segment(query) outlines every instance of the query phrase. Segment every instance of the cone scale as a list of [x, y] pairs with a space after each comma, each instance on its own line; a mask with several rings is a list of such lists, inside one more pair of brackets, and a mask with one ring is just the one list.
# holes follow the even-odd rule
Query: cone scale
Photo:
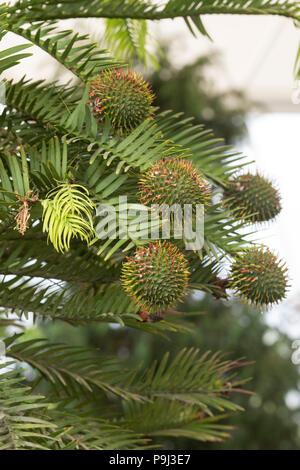
[[137, 250], [135, 254], [127, 259], [123, 264], [122, 269], [121, 280], [123, 287], [128, 294], [142, 310], [146, 310], [152, 313], [158, 313], [174, 305], [185, 297], [187, 293], [189, 275], [188, 264], [184, 256], [177, 247], [170, 243], [165, 241], [161, 241], [147, 245]]
[[283, 262], [276, 257], [268, 248], [260, 247], [252, 247], [247, 249], [236, 259], [231, 268], [231, 274], [230, 287], [237, 291], [243, 299], [257, 306], [270, 306], [279, 302], [285, 298], [288, 286], [287, 273], [287, 269]]
[[225, 188], [223, 201], [225, 207], [229, 209], [237, 218], [246, 218], [253, 223], [269, 221], [277, 216], [281, 210], [280, 197], [277, 191], [273, 186], [272, 183], [260, 175], [245, 174], [236, 178]]
[[152, 116], [153, 110], [151, 105], [154, 98], [149, 85], [142, 77], [141, 74], [137, 75], [134, 71], [126, 71], [122, 69], [105, 70], [89, 83], [89, 103], [91, 104], [93, 113], [96, 119], [101, 122], [107, 117], [110, 121], [113, 128], [121, 135], [127, 134], [131, 132], [146, 119]]
[[140, 196], [141, 203], [147, 205], [159, 205], [166, 204], [170, 206], [174, 204], [178, 204], [182, 206], [185, 204], [202, 204], [205, 206], [209, 205], [211, 198], [211, 191], [209, 185], [199, 170], [190, 162], [184, 159], [168, 157], [158, 161], [142, 176], [139, 182]]

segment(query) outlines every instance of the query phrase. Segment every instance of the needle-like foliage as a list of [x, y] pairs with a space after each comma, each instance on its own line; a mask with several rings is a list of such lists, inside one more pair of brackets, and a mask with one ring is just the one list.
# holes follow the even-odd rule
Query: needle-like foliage
[[[191, 328], [178, 314], [176, 302], [195, 288], [223, 299], [228, 296], [227, 287], [233, 287], [255, 303], [269, 304], [285, 296], [286, 276], [284, 266], [278, 267], [271, 255], [249, 250], [243, 229], [249, 221], [243, 207], [236, 203], [225, 209], [223, 202], [215, 202], [214, 193], [228, 188], [239, 170], [245, 166], [244, 157], [214, 137], [213, 132], [181, 114], [152, 108], [152, 95], [148, 86], [138, 74], [125, 68], [133, 60], [156, 62], [147, 44], [149, 21], [182, 17], [192, 32], [208, 35], [201, 17], [208, 14], [280, 15], [299, 21], [299, 2], [256, 0], [165, 0], [159, 3], [140, 0], [60, 0], [19, 0], [0, 4], [0, 71], [5, 89], [5, 106], [1, 107], [0, 123], [0, 327], [22, 326], [22, 320], [30, 315], [34, 321], [63, 321], [75, 327], [103, 322], [159, 335], [168, 339], [168, 333], [188, 333]], [[233, 392], [243, 392], [244, 383], [235, 374], [244, 361], [227, 359], [220, 353], [211, 354], [194, 350], [182, 350], [171, 360], [166, 354], [157, 364], [130, 369], [119, 359], [106, 358], [104, 353], [49, 341], [45, 338], [29, 340], [24, 336], [9, 336], [5, 340], [7, 362], [0, 367], [0, 449], [145, 449], [151, 447], [153, 437], [160, 446], [166, 436], [185, 436], [201, 441], [216, 441], [226, 438], [231, 428], [220, 423], [227, 413], [242, 411], [234, 402]], [[121, 202], [125, 195], [128, 202], [128, 222], [134, 221], [138, 209], [148, 212], [153, 201], [204, 203], [205, 208], [203, 247], [187, 251], [183, 240], [174, 237], [166, 243], [147, 237], [147, 223], [141, 222], [141, 238], [125, 228]], [[38, 47], [69, 74], [68, 82], [52, 80], [46, 73], [40, 81], [7, 79], [6, 71], [26, 60]], [[103, 50], [89, 35], [66, 30], [63, 20], [75, 18], [101, 18], [105, 20], [104, 42], [112, 51]], [[106, 222], [107, 239], [100, 234], [105, 225], [100, 218], [104, 207], [115, 214]], [[6, 49], [2, 40], [9, 31], [21, 40]], [[233, 261], [232, 273], [224, 274], [227, 258]], [[256, 254], [266, 261], [264, 272], [258, 265]], [[242, 254], [251, 255], [250, 265]]]

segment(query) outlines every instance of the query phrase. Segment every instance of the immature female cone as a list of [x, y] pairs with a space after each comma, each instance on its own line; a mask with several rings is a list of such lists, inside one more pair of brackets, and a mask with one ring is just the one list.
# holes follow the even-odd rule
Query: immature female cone
[[146, 119], [150, 117], [153, 111], [151, 104], [154, 98], [148, 83], [144, 81], [141, 75], [136, 75], [135, 71], [126, 71], [122, 69], [114, 69], [101, 72], [94, 80], [90, 82], [89, 96], [94, 116], [101, 121], [108, 117], [113, 127], [121, 134], [126, 134], [131, 132]]
[[171, 206], [176, 203], [182, 206], [185, 204], [190, 204], [194, 205], [199, 204], [206, 206], [210, 203], [211, 197], [211, 191], [210, 187], [199, 170], [190, 162], [184, 159], [168, 157], [158, 161], [141, 177], [139, 182], [140, 194], [140, 199], [143, 205], [161, 205], [165, 204]]
[[123, 263], [121, 279], [123, 287], [128, 294], [142, 310], [146, 310], [152, 313], [160, 312], [172, 306], [184, 298], [187, 292], [189, 273], [187, 266], [187, 262], [183, 254], [179, 251], [177, 247], [170, 243], [165, 241], [159, 241], [148, 245], [137, 250], [134, 256], [127, 257], [127, 261]]
[[270, 220], [277, 216], [281, 210], [280, 197], [277, 191], [273, 186], [271, 182], [258, 174], [253, 175], [249, 173], [238, 177], [231, 181], [224, 191], [224, 206], [231, 210], [237, 218], [244, 218], [248, 215], [247, 219], [252, 222], [262, 222]]
[[256, 305], [263, 306], [271, 305], [277, 303], [285, 298], [288, 285], [287, 273], [287, 269], [283, 262], [277, 259], [275, 255], [267, 248], [255, 246], [247, 249], [236, 259], [231, 268], [231, 274], [230, 287], [238, 291], [242, 298]]

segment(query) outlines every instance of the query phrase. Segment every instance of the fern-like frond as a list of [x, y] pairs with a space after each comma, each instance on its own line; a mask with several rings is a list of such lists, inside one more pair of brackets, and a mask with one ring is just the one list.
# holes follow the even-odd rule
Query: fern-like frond
[[208, 179], [214, 181], [218, 184], [223, 185], [228, 179], [231, 174], [246, 165], [244, 156], [237, 152], [233, 152], [230, 146], [224, 145], [223, 139], [215, 138], [213, 132], [201, 125], [193, 125], [193, 118], [184, 118], [183, 113], [172, 114], [171, 110], [158, 114], [155, 118], [158, 128], [162, 133], [165, 139], [168, 139], [180, 148], [186, 149], [186, 153], [191, 155], [189, 157]]
[[162, 138], [162, 134], [157, 125], [151, 120], [146, 120], [128, 136], [122, 140], [111, 136], [109, 121], [100, 131], [87, 103], [87, 90], [82, 88], [63, 88], [56, 85], [45, 85], [41, 82], [27, 82], [22, 80], [16, 84], [7, 81], [7, 102], [8, 106], [21, 112], [24, 117], [36, 121], [45, 127], [50, 126], [61, 135], [69, 133], [70, 137], [69, 142], [76, 142], [84, 152], [84, 148], [90, 152], [92, 162], [97, 158], [102, 158], [107, 162], [107, 166], [116, 163], [116, 174], [120, 173], [121, 169], [128, 171], [131, 167], [143, 170], [149, 167], [155, 161], [175, 151], [169, 140]]
[[[42, 197], [46, 195], [52, 187], [57, 185], [57, 181], [65, 178], [67, 169], [67, 148], [66, 143], [61, 144], [58, 138], [50, 139], [47, 145], [44, 141], [39, 152], [36, 147], [31, 147], [27, 146], [25, 151], [23, 145], [19, 145], [18, 150], [14, 149], [14, 153], [6, 151], [0, 157], [0, 204], [2, 207], [3, 213], [1, 219], [7, 230], [17, 219], [17, 224], [16, 228], [24, 235], [25, 231], [31, 226], [34, 221], [36, 224], [41, 216], [41, 207], [38, 195]], [[32, 223], [29, 224], [30, 217]]]
[[25, 380], [18, 376], [16, 370], [5, 372], [3, 371], [4, 367], [11, 367], [15, 364], [11, 362], [0, 366], [0, 450], [14, 450], [37, 449], [49, 450], [46, 441], [50, 442], [51, 436], [46, 440], [45, 436], [52, 431], [56, 429], [56, 425], [52, 421], [47, 419], [47, 414], [48, 406], [44, 401], [42, 396], [32, 394], [30, 388], [22, 383]]
[[41, 201], [43, 208], [43, 232], [48, 232], [48, 238], [51, 242], [57, 251], [64, 252], [69, 250], [71, 239], [75, 238], [79, 238], [88, 244], [95, 233], [93, 225], [93, 217], [94, 205], [90, 199], [88, 190], [81, 185], [72, 184], [68, 182], [64, 182], [49, 192], [47, 198]]
[[85, 415], [81, 413], [79, 414], [77, 409], [71, 409], [67, 410], [63, 407], [59, 407], [52, 412], [51, 415], [59, 427], [59, 431], [57, 432], [58, 438], [53, 444], [52, 449], [55, 450], [119, 450], [120, 448], [126, 450], [142, 450], [152, 448], [148, 438], [116, 423], [112, 423], [96, 417], [91, 413]]
[[211, 261], [208, 256], [201, 258], [193, 253], [188, 256], [189, 266], [191, 274], [189, 284], [190, 288], [193, 289], [203, 291], [209, 294], [216, 295], [220, 294], [220, 289], [214, 282], [220, 271], [220, 267], [219, 263], [215, 260]]
[[9, 310], [15, 313], [20, 317], [25, 316], [30, 312], [33, 312], [35, 318], [57, 320], [65, 321], [73, 325], [85, 325], [91, 322], [101, 322], [120, 323], [123, 327], [128, 318], [134, 317], [134, 322], [130, 325], [139, 327], [139, 318], [135, 314], [136, 308], [122, 292], [119, 284], [109, 286], [94, 288], [93, 284], [79, 283], [72, 285], [66, 285], [54, 279], [47, 280], [47, 283], [42, 279], [29, 276], [13, 276], [6, 276], [0, 281], [1, 304], [5, 311]]
[[243, 382], [234, 379], [236, 373], [236, 369], [244, 365], [242, 362], [226, 360], [219, 352], [213, 355], [207, 353], [199, 355], [199, 349], [185, 349], [181, 350], [177, 356], [170, 362], [168, 353], [163, 357], [159, 363], [154, 362], [148, 370], [136, 377], [130, 387], [145, 397], [162, 399], [170, 401], [176, 401], [183, 402], [190, 405], [196, 405], [208, 415], [213, 415], [212, 410], [222, 411], [227, 410], [233, 411], [242, 410], [239, 406], [231, 402], [226, 396], [229, 390], [232, 392], [239, 390]]
[[16, 110], [21, 113], [23, 118], [32, 121], [37, 122], [44, 126], [55, 126], [57, 131], [64, 133], [68, 132], [60, 124], [61, 120], [66, 121], [76, 106], [80, 97], [80, 87], [67, 87], [56, 84], [45, 84], [42, 80], [35, 82], [22, 78], [19, 82], [5, 81], [6, 93], [6, 104], [10, 110]]
[[81, 35], [68, 30], [59, 30], [55, 22], [51, 22], [47, 24], [37, 22], [28, 26], [23, 27], [23, 17], [20, 22], [16, 22], [14, 16], [8, 18], [8, 29], [14, 33], [23, 37], [46, 52], [75, 75], [84, 81], [105, 69], [120, 66], [122, 62], [113, 59], [109, 56], [107, 51], [103, 49], [99, 49], [95, 42], [89, 42], [89, 34]]
[[109, 49], [113, 51], [116, 57], [120, 58], [127, 61], [129, 60], [133, 61], [136, 57], [147, 66], [151, 62], [155, 67], [159, 67], [157, 61], [153, 53], [150, 52], [149, 47], [150, 37], [149, 39], [148, 25], [146, 20], [137, 20], [117, 18], [109, 19], [109, 18], [104, 21], [106, 27], [104, 37]]
[[246, 226], [246, 222], [243, 220], [233, 220], [231, 219], [228, 211], [223, 211], [220, 204], [216, 204], [208, 210], [204, 220], [204, 244], [203, 248], [205, 253], [208, 255], [211, 260], [215, 259], [219, 262], [223, 255], [230, 255], [238, 251], [247, 244], [247, 237], [250, 233], [246, 233], [242, 231]]
[[[10, 362], [0, 366], [0, 450], [113, 450], [122, 445], [122, 449], [145, 449], [149, 447], [149, 440], [123, 425], [119, 425], [96, 417], [92, 414], [73, 407], [66, 408], [58, 395], [52, 403], [46, 403], [43, 396], [32, 393], [32, 388], [23, 384], [25, 378], [20, 375], [24, 370], [18, 369], [16, 362]], [[5, 372], [5, 367], [11, 368], [10, 372]]]
[[154, 325], [140, 320], [136, 306], [121, 289], [119, 282], [103, 285], [97, 283], [81, 282], [73, 282], [65, 284], [59, 280], [46, 278], [47, 282], [43, 279], [25, 275], [4, 275], [0, 282], [1, 310], [2, 314], [15, 313], [20, 318], [27, 318], [29, 313], [33, 313], [34, 319], [47, 320], [61, 320], [74, 326], [85, 325], [95, 322], [114, 323], [148, 332], [166, 338], [165, 332], [179, 332], [186, 333], [191, 331], [188, 327], [169, 320], [164, 320]]
[[53, 188], [59, 180], [64, 180], [67, 176], [68, 165], [71, 163], [70, 158], [68, 162], [68, 147], [65, 141], [61, 141], [58, 137], [50, 138], [48, 142], [42, 141], [39, 146], [31, 146], [27, 145], [26, 152], [29, 162], [29, 172], [32, 183], [40, 193], [38, 194], [44, 194]]
[[[270, 1], [268, 0], [250, 0], [246, 2], [243, 0], [186, 0], [183, 4], [182, 0], [163, 0], [159, 5], [141, 0], [115, 0], [113, 3], [109, 0], [100, 1], [92, 0], [88, 2], [80, 0], [73, 4], [66, 0], [62, 0], [58, 5], [55, 0], [39, 0], [35, 2], [36, 9], [29, 10], [30, 0], [20, 0], [8, 9], [11, 13], [18, 17], [23, 17], [24, 21], [63, 19], [81, 17], [125, 18], [159, 20], [165, 18], [188, 17], [210, 14], [236, 14], [259, 15], [280, 15], [295, 19], [299, 19], [299, 6], [297, 1], [287, 0], [284, 4], [279, 0]], [[44, 8], [39, 8], [39, 5], [44, 5]]]
[[151, 436], [183, 436], [202, 441], [219, 441], [229, 437], [230, 426], [217, 423], [226, 417], [223, 411], [233, 412], [242, 410], [239, 406], [231, 402], [229, 394], [234, 391], [240, 391], [246, 381], [240, 381], [235, 378], [235, 370], [245, 364], [239, 361], [226, 360], [218, 353], [211, 356], [208, 352], [199, 357], [199, 351], [195, 349], [184, 349], [170, 362], [167, 353], [159, 363], [153, 363], [151, 367], [140, 376], [134, 377], [131, 387], [151, 399], [151, 403], [140, 403], [129, 401], [124, 405], [125, 411], [124, 425]]
[[121, 423], [127, 427], [129, 426], [137, 432], [144, 433], [149, 436], [184, 437], [204, 442], [219, 442], [231, 436], [229, 432], [234, 428], [231, 426], [219, 424], [219, 421], [227, 417], [223, 415], [208, 417], [196, 407], [191, 405], [186, 405], [183, 407], [179, 402], [169, 402], [160, 398], [149, 404], [144, 406], [135, 402], [127, 403], [125, 407], [125, 418]]
[[169, 141], [162, 139], [162, 134], [154, 123], [150, 120], [146, 120], [132, 132], [129, 136], [124, 139], [112, 149], [107, 146], [107, 150], [111, 153], [105, 157], [112, 161], [116, 158], [120, 159], [122, 162], [122, 166], [126, 164], [133, 167], [138, 168], [142, 171], [144, 170], [153, 164], [155, 160], [162, 158], [167, 154], [171, 153]]
[[207, 353], [200, 356], [198, 349], [184, 349], [170, 362], [168, 352], [159, 363], [154, 362], [149, 369], [139, 372], [140, 368], [133, 372], [127, 370], [115, 361], [96, 358], [90, 351], [77, 347], [50, 343], [45, 339], [37, 339], [26, 341], [14, 342], [21, 335], [16, 335], [6, 340], [7, 356], [29, 364], [41, 373], [44, 378], [57, 388], [63, 387], [71, 395], [78, 393], [92, 392], [95, 388], [106, 392], [110, 392], [124, 399], [141, 402], [158, 399], [162, 399], [196, 406], [212, 417], [214, 411], [220, 412], [229, 411], [241, 411], [241, 407], [231, 402], [228, 398], [228, 392], [239, 391], [244, 382], [236, 379], [236, 369], [245, 365], [241, 362], [227, 360], [220, 354], [211, 355]]
[[64, 387], [70, 395], [83, 393], [87, 391], [91, 392], [95, 389], [99, 389], [105, 392], [110, 392], [125, 399], [143, 400], [143, 397], [128, 390], [124, 389], [119, 385], [120, 381], [120, 370], [116, 362], [102, 359], [101, 361], [89, 351], [79, 347], [67, 346], [59, 343], [55, 344], [50, 343], [45, 339], [37, 339], [28, 341], [14, 342], [20, 335], [16, 335], [6, 340], [6, 355], [18, 361], [25, 362], [35, 369], [48, 381], [56, 387]]
[[[145, 170], [155, 162], [155, 160], [160, 159], [167, 155], [174, 153], [174, 149], [169, 140], [163, 138], [162, 134], [157, 125], [151, 119], [147, 119], [141, 124], [129, 135], [122, 140], [110, 134], [110, 125], [108, 121], [99, 136], [95, 137], [93, 122], [88, 128], [87, 123], [90, 119], [80, 122], [78, 118], [82, 119], [82, 115], [76, 110], [73, 114], [70, 119], [63, 123], [66, 129], [76, 137], [69, 139], [69, 143], [78, 139], [85, 139], [87, 143], [86, 148], [90, 154], [90, 163], [94, 162], [96, 158], [105, 160], [108, 167], [113, 163], [118, 175], [122, 169], [125, 173], [131, 168], [135, 168], [141, 171]], [[85, 116], [90, 113], [89, 108], [85, 108], [87, 113]]]
[[[169, 112], [165, 112], [158, 115], [153, 120], [147, 120], [139, 126], [128, 136], [121, 141], [111, 135], [109, 121], [104, 127], [101, 133], [87, 103], [87, 90], [81, 89], [81, 98], [75, 106], [74, 89], [67, 89], [60, 96], [60, 88], [44, 86], [40, 83], [26, 83], [22, 81], [18, 84], [8, 85], [7, 101], [10, 106], [16, 106], [26, 116], [35, 119], [44, 126], [49, 124], [62, 133], [71, 135], [69, 141], [81, 146], [82, 151], [88, 150], [92, 164], [96, 159], [104, 159], [108, 165], [115, 165], [117, 175], [122, 170], [126, 172], [131, 168], [136, 168], [143, 171], [153, 164], [155, 160], [160, 159], [167, 155], [189, 156], [200, 169], [206, 177], [222, 185], [226, 184], [230, 175], [245, 165], [244, 157], [238, 153], [232, 151], [230, 147], [223, 145], [222, 139], [216, 139], [211, 131], [199, 126], [192, 126], [192, 119], [182, 119], [180, 114], [173, 115]], [[80, 93], [77, 89], [76, 97]]]
[[38, 146], [36, 145], [31, 146], [27, 144], [26, 147], [20, 145], [11, 152], [4, 152], [0, 159], [0, 187], [1, 191], [0, 196], [4, 200], [8, 200], [10, 204], [16, 200], [15, 193], [23, 197], [30, 190], [39, 194], [40, 198], [45, 198], [49, 191], [57, 187], [57, 181], [66, 180], [69, 167], [72, 163], [72, 156], [68, 156], [68, 146], [65, 140], [55, 137], [45, 141], [40, 141]]
[[14, 200], [16, 194], [24, 197], [30, 189], [29, 176], [28, 169], [28, 165], [25, 152], [23, 147], [21, 145], [20, 150], [20, 158], [8, 152], [0, 159], [0, 173], [2, 196], [4, 199], [8, 197]]
[[0, 51], [0, 74], [1, 74], [8, 69], [14, 66], [19, 64], [22, 59], [30, 56], [33, 54], [27, 53], [18, 53], [21, 51], [26, 49], [32, 45], [28, 44], [23, 44], [17, 46], [11, 47], [7, 49], [3, 50]]
[[20, 111], [7, 105], [0, 115], [0, 143], [2, 151], [14, 152], [19, 146], [24, 144], [33, 145], [38, 144], [45, 139], [50, 140], [56, 133], [55, 129], [48, 126], [43, 126], [42, 123], [32, 120], [28, 115], [26, 116]]
[[[1, 243], [0, 250], [1, 267], [0, 272], [3, 275], [10, 275], [25, 276], [33, 278], [49, 279], [76, 284], [85, 283], [90, 286], [113, 283], [118, 280], [119, 270], [118, 262], [112, 260], [105, 263], [101, 257], [95, 255], [95, 251], [87, 249], [85, 245], [80, 243], [76, 244], [63, 256], [54, 250], [52, 246], [46, 244], [46, 238], [41, 231], [41, 223], [36, 225], [21, 238], [14, 230], [5, 229], [5, 234], [0, 232], [0, 239]], [[81, 270], [77, 269], [80, 262]]]
[[[21, 52], [31, 46], [31, 44], [23, 44], [15, 46], [5, 49], [0, 50], [0, 74], [1, 74], [8, 69], [20, 63], [22, 59], [32, 55], [31, 53], [27, 53]], [[8, 16], [7, 5], [0, 5], [0, 42], [8, 31]]]

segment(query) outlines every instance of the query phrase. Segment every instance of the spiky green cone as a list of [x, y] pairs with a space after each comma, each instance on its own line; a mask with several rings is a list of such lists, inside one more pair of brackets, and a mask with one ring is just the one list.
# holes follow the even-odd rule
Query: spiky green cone
[[187, 291], [189, 272], [186, 259], [176, 246], [168, 242], [161, 241], [147, 245], [137, 250], [133, 256], [127, 258], [122, 267], [121, 281], [124, 288], [127, 293], [136, 303], [142, 309], [154, 313], [160, 312], [175, 304], [184, 298]]
[[94, 116], [101, 121], [108, 117], [114, 129], [121, 134], [127, 134], [134, 130], [141, 123], [152, 115], [153, 109], [151, 105], [154, 98], [148, 83], [144, 81], [141, 75], [136, 75], [135, 71], [125, 71], [122, 69], [105, 70], [89, 83], [89, 96]]
[[273, 186], [271, 182], [258, 174], [245, 174], [234, 179], [224, 191], [224, 206], [231, 210], [234, 215], [239, 218], [246, 218], [251, 222], [262, 222], [271, 220], [278, 215], [281, 209], [280, 197], [277, 191]]
[[267, 306], [277, 303], [285, 298], [288, 286], [287, 269], [283, 262], [276, 257], [268, 248], [260, 247], [253, 247], [248, 249], [236, 259], [231, 268], [231, 275], [230, 286], [236, 290], [244, 299], [258, 306]]
[[202, 204], [205, 206], [209, 205], [211, 198], [211, 191], [210, 187], [199, 170], [190, 162], [184, 159], [168, 157], [157, 162], [142, 176], [139, 182], [140, 198], [142, 204], [149, 205], [161, 205], [166, 204], [170, 206], [178, 203], [181, 207], [185, 204]]

